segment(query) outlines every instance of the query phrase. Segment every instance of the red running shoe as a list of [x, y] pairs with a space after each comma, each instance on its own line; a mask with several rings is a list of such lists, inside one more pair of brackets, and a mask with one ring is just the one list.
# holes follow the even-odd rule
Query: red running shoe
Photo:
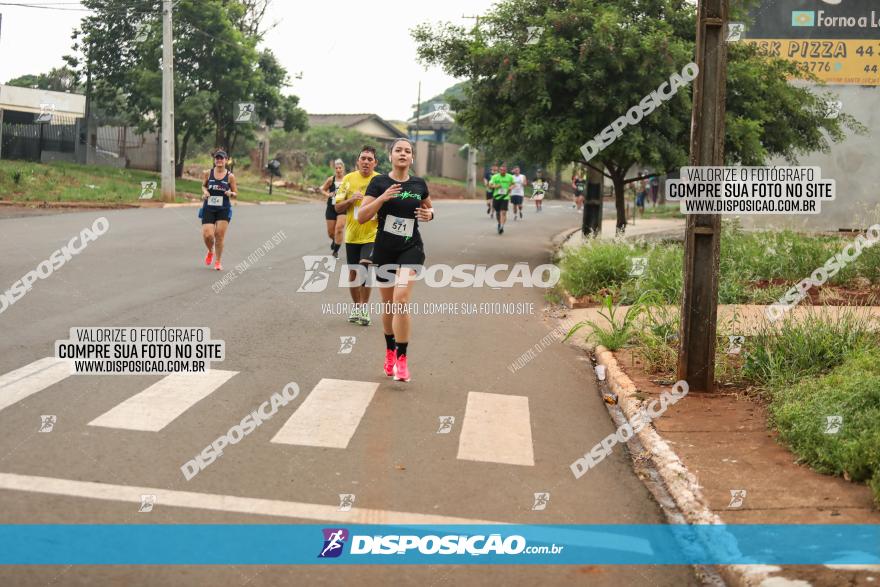
[[213, 251], [209, 251], [206, 256], [205, 259], [205, 265], [210, 266], [213, 260]]
[[395, 381], [410, 382], [410, 374], [408, 368], [406, 355], [399, 356], [393, 369], [393, 377]]
[[218, 271], [222, 271], [223, 269], [221, 262], [219, 260], [215, 263], [214, 268], [214, 269]]
[[394, 375], [394, 367], [397, 360], [396, 354], [395, 350], [386, 349], [386, 353], [384, 365], [384, 372], [386, 376], [391, 377]]

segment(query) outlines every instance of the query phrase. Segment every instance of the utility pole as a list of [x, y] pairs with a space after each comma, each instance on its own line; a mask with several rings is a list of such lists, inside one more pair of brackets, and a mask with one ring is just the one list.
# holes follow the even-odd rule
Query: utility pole
[[478, 150], [468, 143], [463, 148], [468, 148], [467, 169], [467, 188], [469, 195], [476, 196], [477, 160]]
[[[418, 155], [418, 147], [420, 139], [421, 97], [421, 81], [419, 81], [418, 86], [417, 101], [416, 122], [417, 126], [416, 127], [414, 151], [413, 156], [415, 160], [419, 160]], [[425, 161], [425, 175], [427, 175], [427, 161]]]
[[163, 86], [162, 93], [162, 116], [161, 135], [162, 143], [161, 166], [161, 185], [162, 201], [167, 202], [173, 202], [176, 194], [175, 175], [174, 120], [174, 85], [172, 7], [172, 0], [163, 0], [163, 42], [162, 75]]
[[475, 21], [475, 30], [478, 31], [479, 29], [479, 24], [481, 17], [482, 16], [476, 15], [477, 16], [462, 15], [462, 18], [467, 19], [474, 19]]
[[[688, 215], [685, 241], [683, 297], [681, 311], [680, 348], [678, 366], [678, 379], [686, 381], [692, 391], [714, 392], [714, 364], [716, 344], [719, 260], [721, 231], [720, 214], [708, 215]], [[728, 19], [728, 0], [699, 0], [697, 28], [696, 62], [699, 68], [698, 77], [694, 81], [690, 160], [690, 166], [724, 166], [725, 111], [727, 70], [726, 30]]]

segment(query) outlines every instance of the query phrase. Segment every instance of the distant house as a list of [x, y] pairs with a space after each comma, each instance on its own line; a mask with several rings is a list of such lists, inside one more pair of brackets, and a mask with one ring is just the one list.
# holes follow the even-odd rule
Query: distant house
[[455, 124], [455, 112], [446, 108], [440, 107], [432, 111], [407, 121], [407, 127], [410, 138], [415, 140], [441, 143], [445, 143], [450, 132]]
[[401, 136], [401, 131], [392, 124], [375, 114], [367, 113], [358, 114], [309, 114], [309, 126], [336, 126], [357, 131], [386, 145], [390, 145], [391, 141]]
[[55, 124], [70, 124], [77, 118], [84, 116], [86, 99], [85, 95], [5, 85], [0, 85], [0, 111], [4, 112], [4, 122], [25, 124], [34, 122], [43, 114], [45, 118]]
[[77, 120], [85, 114], [85, 95], [5, 85], [0, 85], [0, 158], [38, 161], [60, 157], [70, 160], [75, 160], [78, 133]]

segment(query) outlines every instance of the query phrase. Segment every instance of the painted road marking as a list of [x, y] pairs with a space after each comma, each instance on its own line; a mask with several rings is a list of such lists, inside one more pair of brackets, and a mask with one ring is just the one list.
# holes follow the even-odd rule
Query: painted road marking
[[72, 366], [69, 361], [52, 357], [47, 357], [0, 376], [0, 411], [50, 386], [63, 380], [72, 375]]
[[464, 420], [459, 440], [458, 459], [519, 465], [534, 466], [534, 460], [528, 397], [474, 392], [469, 392]]
[[195, 374], [173, 374], [165, 377], [140, 393], [131, 397], [90, 422], [91, 426], [143, 431], [160, 431], [188, 409], [221, 386], [238, 373], [233, 371], [212, 370], [205, 373]]
[[346, 449], [379, 385], [378, 383], [329, 379], [321, 379], [317, 385], [294, 413], [272, 439], [273, 443]]
[[171, 490], [159, 488], [130, 486], [35, 476], [0, 473], [0, 490], [9, 490], [129, 503], [136, 507], [142, 503], [141, 495], [156, 495], [156, 508], [169, 507], [178, 507], [226, 512], [356, 524], [425, 524], [442, 525], [465, 524], [500, 524], [493, 521], [355, 507], [347, 512], [339, 511], [339, 504], [330, 505]]

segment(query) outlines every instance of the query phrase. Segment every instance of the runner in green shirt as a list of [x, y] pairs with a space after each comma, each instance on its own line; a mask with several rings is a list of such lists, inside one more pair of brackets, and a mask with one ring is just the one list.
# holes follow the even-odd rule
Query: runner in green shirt
[[494, 194], [493, 207], [495, 211], [498, 222], [497, 228], [498, 234], [503, 234], [506, 221], [508, 206], [510, 199], [510, 187], [514, 180], [513, 175], [507, 173], [507, 168], [505, 164], [500, 165], [500, 172], [494, 175], [489, 182], [489, 187], [494, 190]]

